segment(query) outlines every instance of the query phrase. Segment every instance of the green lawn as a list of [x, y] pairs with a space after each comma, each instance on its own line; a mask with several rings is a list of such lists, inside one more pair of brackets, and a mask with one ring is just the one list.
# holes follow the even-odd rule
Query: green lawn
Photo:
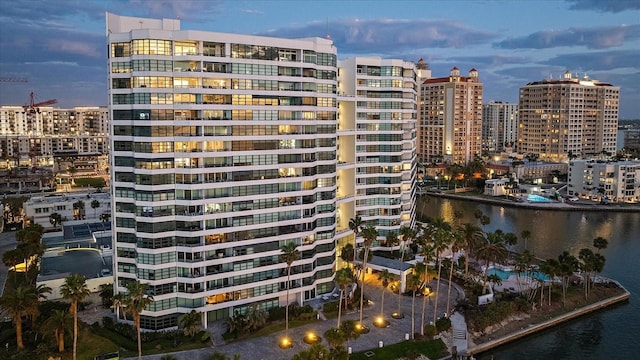
[[[111, 340], [94, 333], [88, 325], [78, 323], [80, 327], [79, 332], [78, 340], [77, 359], [92, 359], [97, 355], [119, 351], [119, 346]], [[64, 343], [68, 353], [71, 354], [73, 345], [72, 340], [71, 342]]]
[[[443, 357], [446, 353], [446, 346], [439, 338], [438, 340], [420, 341], [406, 341], [399, 343], [390, 345], [375, 349], [354, 353], [350, 357], [351, 360], [390, 359], [389, 360], [404, 357], [409, 351], [413, 350], [430, 358], [431, 359], [437, 359]], [[374, 356], [369, 357], [364, 353], [370, 353], [370, 352], [374, 353]]]

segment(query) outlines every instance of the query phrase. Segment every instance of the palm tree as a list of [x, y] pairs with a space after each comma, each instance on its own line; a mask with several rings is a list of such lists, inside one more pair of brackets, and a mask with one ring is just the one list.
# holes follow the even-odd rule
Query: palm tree
[[608, 245], [608, 241], [604, 238], [602, 237], [598, 237], [593, 240], [593, 245], [597, 250], [598, 248], [598, 253], [602, 250], [606, 249]]
[[353, 257], [355, 261], [356, 255], [355, 257], [357, 246], [357, 239], [362, 230], [362, 220], [360, 216], [356, 216], [356, 217], [349, 220], [349, 225], [348, 223], [349, 229], [351, 229], [354, 233], [354, 242], [353, 249], [354, 255]]
[[153, 302], [153, 298], [151, 295], [147, 295], [148, 284], [143, 284], [138, 280], [134, 282], [128, 282], [126, 285], [127, 293], [125, 296], [124, 303], [126, 307], [125, 311], [132, 315], [134, 324], [137, 330], [138, 352], [138, 359], [142, 360], [141, 345], [141, 312], [145, 309]]
[[52, 225], [55, 228], [53, 229], [57, 228], [58, 225], [62, 223], [62, 217], [59, 213], [55, 212], [49, 216], [49, 220]]
[[453, 235], [451, 243], [451, 252], [452, 254], [450, 263], [448, 283], [447, 300], [447, 305], [446, 310], [449, 311], [450, 307], [450, 297], [454, 267], [455, 267], [453, 256], [456, 253], [465, 246], [466, 242], [464, 238], [462, 233], [456, 231], [451, 235]]
[[363, 326], [363, 317], [364, 295], [364, 290], [366, 269], [369, 252], [370, 248], [372, 244], [377, 238], [378, 234], [377, 230], [373, 227], [366, 227], [362, 232], [364, 240], [363, 244], [364, 248], [364, 252], [362, 274], [362, 278], [360, 292], [360, 317], [359, 315], [360, 326]]
[[110, 220], [111, 214], [109, 212], [105, 212], [101, 214], [99, 218], [102, 222], [107, 222]]
[[254, 331], [259, 329], [265, 325], [268, 319], [268, 313], [259, 307], [258, 304], [252, 304], [248, 309], [245, 315], [245, 326], [244, 331]]
[[76, 360], [77, 353], [78, 319], [78, 304], [91, 293], [87, 286], [85, 277], [80, 274], [74, 274], [67, 277], [60, 289], [60, 293], [64, 299], [71, 300], [70, 312], [74, 318], [73, 356], [73, 360]]
[[19, 286], [18, 288], [7, 290], [0, 299], [0, 307], [4, 312], [12, 317], [16, 327], [16, 338], [18, 351], [24, 349], [24, 345], [22, 335], [22, 316], [25, 314], [31, 313], [38, 307], [38, 299], [33, 287], [29, 287]]
[[124, 311], [125, 307], [125, 295], [122, 293], [117, 293], [119, 294], [114, 294], [112, 298], [111, 299], [111, 304], [110, 308], [114, 309], [117, 319], [118, 317], [118, 320], [121, 313], [121, 309], [122, 311], [123, 309], [122, 314], [125, 320], [127, 320], [126, 315], [126, 311]]
[[77, 202], [73, 203], [73, 207], [76, 219], [79, 220], [83, 219], [84, 218], [84, 214], [85, 204], [82, 200], [78, 200]]
[[524, 245], [525, 251], [527, 248], [528, 239], [529, 241], [532, 237], [532, 235], [531, 231], [527, 230], [523, 230], [520, 235], [521, 237], [524, 241]]
[[[436, 290], [436, 294], [440, 294], [439, 290], [441, 275], [442, 263], [441, 258], [441, 254], [448, 248], [451, 241], [450, 225], [443, 220], [434, 222], [430, 225], [435, 228], [432, 239], [432, 244], [436, 259], [436, 263], [438, 268], [437, 275]], [[433, 321], [435, 325], [437, 318], [437, 314], [438, 296], [436, 296], [434, 302], [434, 312]]]
[[470, 223], [466, 223], [458, 227], [458, 231], [464, 239], [464, 243], [461, 248], [465, 251], [465, 275], [468, 275], [469, 263], [469, 259], [472, 252], [483, 239], [483, 231], [477, 226]]
[[297, 246], [295, 242], [289, 242], [281, 248], [282, 253], [280, 256], [280, 261], [287, 263], [287, 271], [286, 304], [285, 314], [286, 316], [286, 328], [285, 335], [288, 339], [289, 312], [289, 299], [290, 277], [291, 267], [294, 261], [300, 260], [301, 256], [300, 252], [297, 250]]
[[[416, 232], [408, 226], [402, 226], [399, 231], [402, 238], [402, 240], [397, 242], [400, 246], [399, 253], [399, 259], [398, 257], [399, 264], [400, 278], [401, 276], [400, 282], [402, 282], [402, 265], [404, 261], [405, 250], [409, 246], [416, 236]], [[402, 293], [400, 286], [398, 289], [398, 318], [402, 318], [403, 316], [401, 307]]]
[[[412, 301], [411, 324], [411, 340], [415, 339], [415, 301], [416, 293], [420, 287], [421, 283], [420, 274], [416, 273], [414, 267], [414, 272], [408, 276], [407, 281], [408, 286], [412, 292]], [[420, 264], [415, 264], [418, 265]]]
[[386, 269], [383, 270], [383, 271], [379, 273], [378, 277], [378, 281], [381, 281], [381, 286], [382, 284], [383, 289], [381, 297], [381, 316], [384, 316], [384, 297], [386, 290], [389, 285], [394, 279], [394, 275], [391, 273]]
[[48, 316], [47, 320], [43, 323], [42, 331], [48, 333], [53, 332], [60, 353], [64, 352], [65, 344], [64, 337], [66, 332], [69, 331], [72, 326], [73, 318], [69, 312], [58, 310], [53, 310], [53, 313]]
[[554, 278], [559, 270], [559, 263], [556, 259], [550, 258], [542, 263], [540, 267], [540, 271], [549, 276], [549, 280], [548, 299], [548, 305], [551, 306], [551, 299], [553, 282]]
[[[338, 318], [337, 327], [339, 330], [340, 325], [342, 305], [342, 301], [345, 290], [347, 286], [353, 284], [354, 280], [354, 276], [352, 268], [346, 267], [336, 271], [335, 278], [334, 279], [338, 286], [340, 290], [339, 304], [338, 311]], [[346, 303], [346, 294], [345, 297], [345, 305]]]
[[561, 255], [558, 256], [558, 263], [557, 274], [562, 277], [562, 288], [563, 306], [567, 305], [566, 304], [566, 294], [570, 279], [573, 275], [577, 269], [578, 265], [578, 261], [574, 256], [570, 254], [565, 250]]
[[200, 329], [200, 326], [202, 322], [202, 318], [200, 313], [194, 310], [190, 312], [182, 315], [179, 320], [180, 328], [182, 328], [185, 336], [188, 336], [193, 339], [196, 334]]
[[484, 241], [477, 251], [477, 255], [481, 258], [485, 260], [483, 288], [483, 295], [487, 289], [488, 280], [487, 282], [488, 270], [492, 263], [496, 263], [504, 260], [508, 253], [506, 246], [507, 246], [502, 231], [496, 230], [497, 231], [487, 233]]
[[100, 207], [100, 202], [96, 199], [94, 199], [90, 204], [91, 208], [94, 209], [94, 217], [97, 217], [97, 211], [96, 209]]
[[[434, 253], [434, 249], [431, 243], [427, 243], [427, 235], [426, 233], [421, 236], [419, 240], [421, 249], [420, 254], [423, 258], [422, 264], [417, 263], [416, 268], [423, 278], [422, 280], [425, 286], [429, 286], [428, 285], [435, 273], [433, 269], [428, 265], [433, 261], [435, 257]], [[422, 311], [421, 320], [421, 335], [424, 335], [425, 314], [427, 297], [423, 297]]]

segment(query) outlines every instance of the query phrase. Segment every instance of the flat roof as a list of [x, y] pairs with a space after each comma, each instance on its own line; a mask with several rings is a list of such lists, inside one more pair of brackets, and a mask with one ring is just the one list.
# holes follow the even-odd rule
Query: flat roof
[[92, 249], [83, 248], [57, 252], [57, 256], [46, 256], [42, 257], [40, 267], [40, 275], [49, 278], [56, 278], [56, 275], [64, 276], [77, 273], [83, 275], [87, 278], [95, 278], [102, 277], [102, 269], [107, 269], [112, 272], [112, 263], [109, 256], [104, 259], [100, 252]]
[[404, 262], [400, 262], [396, 259], [391, 259], [383, 257], [377, 256], [373, 256], [369, 264], [375, 265], [383, 267], [390, 269], [405, 271], [411, 268], [411, 264]]

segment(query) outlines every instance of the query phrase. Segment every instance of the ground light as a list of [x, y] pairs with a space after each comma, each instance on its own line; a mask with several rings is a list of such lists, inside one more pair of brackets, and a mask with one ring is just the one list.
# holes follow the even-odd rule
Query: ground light
[[379, 316], [374, 319], [374, 324], [375, 326], [380, 328], [384, 328], [388, 327], [390, 323], [385, 319], [381, 316]]
[[357, 323], [355, 326], [355, 331], [360, 334], [365, 334], [369, 333], [370, 329], [361, 323]]
[[404, 318], [404, 314], [400, 312], [395, 311], [397, 312], [393, 312], [391, 316], [393, 317], [391, 318], [398, 319], [402, 319]]
[[279, 343], [279, 347], [283, 349], [288, 349], [294, 346], [290, 338], [286, 336], [282, 338], [281, 338]]
[[320, 337], [313, 331], [309, 331], [305, 334], [304, 341], [305, 343], [309, 344], [313, 344], [318, 342], [319, 340], [320, 342]]

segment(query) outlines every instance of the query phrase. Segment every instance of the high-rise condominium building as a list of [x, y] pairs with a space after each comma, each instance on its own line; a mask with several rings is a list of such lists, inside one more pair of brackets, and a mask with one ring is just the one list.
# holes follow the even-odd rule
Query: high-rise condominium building
[[16, 165], [52, 165], [54, 161], [54, 155], [67, 152], [91, 153], [107, 155], [109, 151], [109, 120], [107, 107], [76, 107], [68, 109], [54, 108], [49, 106], [32, 109], [21, 106], [0, 106], [0, 158], [14, 160]]
[[[109, 57], [110, 110], [113, 116], [112, 177], [116, 291], [124, 292], [127, 282], [138, 280], [149, 285], [155, 301], [143, 312], [142, 326], [151, 330], [176, 326], [178, 315], [195, 310], [202, 314], [205, 326], [255, 304], [265, 310], [292, 302], [303, 302], [334, 290], [333, 276], [339, 244], [355, 241], [347, 222], [357, 214], [382, 233], [413, 221], [411, 207], [413, 167], [410, 145], [415, 116], [415, 71], [405, 63], [386, 60], [347, 60], [338, 85], [337, 49], [330, 40], [319, 38], [287, 39], [198, 31], [180, 30], [180, 20], [133, 18], [107, 14]], [[302, 258], [292, 263], [290, 281], [287, 285], [287, 264], [280, 259], [282, 245], [295, 242]], [[360, 66], [377, 68], [378, 74], [359, 74]], [[355, 91], [371, 92], [361, 103]]]
[[419, 141], [418, 145], [420, 161], [424, 163], [433, 162], [444, 162], [465, 164], [481, 153], [482, 143], [482, 103], [483, 85], [479, 80], [477, 69], [471, 69], [466, 77], [460, 75], [459, 68], [453, 67], [448, 77], [433, 78], [422, 81], [420, 94]]
[[416, 97], [417, 89], [415, 64], [400, 60], [356, 57], [339, 61], [339, 92], [344, 95], [339, 95], [338, 128], [338, 237], [341, 245], [353, 241], [352, 236], [345, 238], [342, 230], [349, 229], [349, 221], [354, 213], [362, 219], [363, 226], [374, 226], [378, 231], [379, 239], [384, 240], [389, 232], [398, 233], [401, 225], [412, 226], [414, 221], [416, 162]]
[[492, 101], [483, 105], [482, 110], [482, 150], [490, 153], [494, 153], [502, 151], [508, 146], [514, 146], [517, 141], [518, 104], [511, 104], [498, 101]]
[[616, 150], [619, 97], [619, 87], [593, 80], [588, 79], [586, 75], [582, 78], [575, 77], [567, 70], [562, 79], [556, 80], [551, 79], [533, 82], [520, 88], [519, 107], [518, 152], [537, 156], [542, 159], [557, 161], [563, 161], [570, 157], [590, 157], [604, 153], [614, 154]]

